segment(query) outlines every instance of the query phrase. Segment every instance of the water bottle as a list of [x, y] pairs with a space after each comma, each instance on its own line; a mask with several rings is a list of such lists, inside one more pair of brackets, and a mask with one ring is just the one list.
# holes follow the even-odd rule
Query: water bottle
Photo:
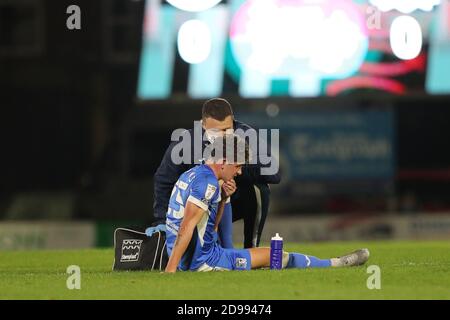
[[270, 262], [270, 269], [282, 269], [283, 246], [283, 238], [280, 237], [278, 233], [277, 232], [275, 236], [271, 238]]

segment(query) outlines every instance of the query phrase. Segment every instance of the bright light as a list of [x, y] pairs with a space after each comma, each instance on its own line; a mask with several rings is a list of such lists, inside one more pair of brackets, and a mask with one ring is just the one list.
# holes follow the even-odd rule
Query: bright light
[[[285, 76], [290, 77], [290, 73], [311, 73], [341, 76], [354, 72], [359, 66], [358, 62], [366, 54], [367, 35], [362, 31], [361, 23], [343, 9], [322, 7], [317, 5], [308, 5], [301, 2], [265, 0], [257, 0], [248, 2], [237, 14], [232, 26], [231, 39], [234, 52], [240, 62], [247, 68], [269, 75]], [[332, 4], [337, 6], [338, 0]]]
[[213, 7], [218, 4], [221, 0], [167, 0], [168, 3], [177, 8], [185, 11], [196, 12], [204, 11]]
[[427, 11], [431, 11], [435, 6], [440, 4], [442, 0], [370, 0], [370, 2], [373, 6], [377, 7], [380, 11], [385, 12], [393, 10], [396, 10], [406, 14], [412, 13], [414, 11], [418, 10]]
[[266, 108], [266, 112], [269, 117], [276, 117], [279, 113], [279, 106], [276, 104], [270, 103], [272, 104], [268, 104]]
[[207, 24], [199, 20], [189, 20], [182, 25], [178, 33], [178, 39], [177, 43], [179, 52], [182, 59], [187, 62], [193, 64], [200, 63], [207, 59], [211, 51], [211, 33]]
[[409, 16], [400, 16], [395, 18], [391, 25], [390, 34], [390, 43], [394, 54], [399, 58], [404, 60], [408, 60], [416, 58], [420, 54], [422, 47], [422, 33], [421, 28], [418, 22], [413, 17]]
[[310, 63], [314, 70], [318, 70], [326, 74], [332, 74], [337, 73], [345, 67], [345, 61], [351, 60], [354, 55], [358, 53], [359, 43], [365, 40], [359, 29], [358, 25], [351, 21], [345, 12], [341, 10], [337, 10], [332, 13], [330, 17], [322, 22], [322, 26], [318, 31], [317, 36], [320, 41], [314, 41], [309, 44], [314, 47], [314, 51], [310, 59]]

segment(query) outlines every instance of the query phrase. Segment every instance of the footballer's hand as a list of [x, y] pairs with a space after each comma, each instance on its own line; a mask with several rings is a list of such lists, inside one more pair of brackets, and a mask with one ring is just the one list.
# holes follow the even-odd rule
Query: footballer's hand
[[176, 270], [169, 270], [167, 269], [163, 272], [167, 274], [168, 273], [176, 273]]
[[232, 180], [227, 181], [222, 184], [222, 198], [225, 199], [231, 196], [235, 192], [237, 188], [236, 183], [234, 179], [230, 179]]
[[169, 263], [165, 268], [164, 273], [174, 273], [178, 270], [177, 269], [176, 267], [172, 267]]

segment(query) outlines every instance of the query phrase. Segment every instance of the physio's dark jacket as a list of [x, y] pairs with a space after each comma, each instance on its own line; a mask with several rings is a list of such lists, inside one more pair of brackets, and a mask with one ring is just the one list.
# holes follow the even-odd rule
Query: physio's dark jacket
[[[190, 164], [173, 164], [171, 157], [172, 148], [180, 142], [174, 140], [169, 146], [165, 153], [160, 165], [157, 170], [154, 176], [154, 210], [155, 224], [165, 223], [167, 209], [173, 187], [181, 174], [196, 165], [201, 163], [201, 159], [194, 159], [194, 130], [190, 128], [189, 132], [191, 139], [191, 159]], [[236, 178], [237, 190], [239, 190], [240, 184], [278, 184], [281, 179], [279, 171], [273, 175], [261, 175], [261, 167], [268, 167], [270, 165], [261, 165], [258, 158], [258, 163], [246, 165], [242, 168], [242, 175]], [[234, 123], [234, 129], [241, 129], [245, 131], [252, 128], [249, 125], [235, 120]], [[202, 141], [202, 153], [209, 141]], [[204, 134], [204, 129], [202, 129], [202, 138]], [[278, 161], [278, 159], [272, 159], [272, 161]], [[267, 149], [270, 150], [270, 143]]]

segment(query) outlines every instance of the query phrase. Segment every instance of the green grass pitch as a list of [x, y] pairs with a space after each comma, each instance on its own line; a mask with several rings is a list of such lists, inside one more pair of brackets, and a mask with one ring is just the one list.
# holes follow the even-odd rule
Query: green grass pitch
[[[285, 249], [309, 254], [324, 258], [343, 254], [358, 248], [367, 247], [371, 252], [371, 256], [366, 266], [337, 269], [292, 269], [279, 271], [259, 270], [244, 272], [225, 272], [199, 273], [187, 272], [172, 274], [162, 274], [158, 272], [112, 272], [113, 249], [50, 251], [30, 251], [0, 252], [0, 299], [249, 299], [450, 299], [450, 242], [339, 242], [304, 244], [285, 243]], [[81, 290], [69, 290], [66, 286], [67, 277], [66, 270], [69, 265], [78, 265], [81, 269]], [[372, 274], [366, 273], [369, 265], [378, 265], [381, 271], [381, 289], [367, 289], [367, 280]]]

